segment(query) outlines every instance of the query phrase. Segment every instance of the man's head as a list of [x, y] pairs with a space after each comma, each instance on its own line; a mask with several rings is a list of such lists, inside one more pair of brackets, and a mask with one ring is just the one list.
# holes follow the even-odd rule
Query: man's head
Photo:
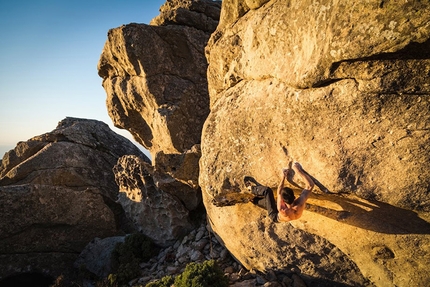
[[284, 202], [288, 204], [292, 204], [295, 198], [295, 197], [294, 193], [292, 189], [287, 187], [284, 187], [281, 191], [281, 196]]

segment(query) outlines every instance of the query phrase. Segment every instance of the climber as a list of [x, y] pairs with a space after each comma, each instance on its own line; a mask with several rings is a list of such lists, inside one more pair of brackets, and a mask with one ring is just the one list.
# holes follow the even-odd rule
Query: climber
[[293, 164], [292, 168], [296, 174], [300, 175], [305, 183], [305, 187], [298, 198], [296, 199], [292, 189], [284, 186], [285, 181], [288, 177], [289, 169], [282, 169], [282, 177], [277, 190], [277, 201], [276, 204], [272, 188], [258, 184], [252, 177], [246, 176], [244, 179], [245, 185], [256, 197], [254, 198], [253, 203], [268, 210], [269, 217], [275, 222], [286, 222], [300, 218], [305, 208], [305, 204], [311, 193], [314, 186], [314, 182], [307, 172], [302, 167], [298, 162]]

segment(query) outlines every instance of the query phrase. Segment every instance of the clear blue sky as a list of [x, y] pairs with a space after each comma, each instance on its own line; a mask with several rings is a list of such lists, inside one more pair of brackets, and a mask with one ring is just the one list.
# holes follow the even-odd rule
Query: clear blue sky
[[100, 120], [108, 124], [114, 131], [131, 139], [128, 132], [114, 128], [105, 104], [106, 94], [101, 85], [102, 80], [97, 73], [97, 63], [106, 40], [108, 30], [131, 22], [148, 24], [150, 20], [159, 14], [159, 8], [166, 0], [133, 0], [129, 1], [97, 0], [35, 0], [29, 1], [13, 0], [0, 0], [0, 159], [5, 152], [15, 147], [16, 143], [55, 129], [58, 122], [67, 116]]

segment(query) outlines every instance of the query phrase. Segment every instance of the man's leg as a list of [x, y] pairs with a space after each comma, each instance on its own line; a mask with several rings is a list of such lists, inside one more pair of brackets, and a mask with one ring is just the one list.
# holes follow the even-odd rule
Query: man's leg
[[278, 212], [276, 204], [274, 197], [273, 191], [271, 188], [264, 186], [256, 186], [252, 187], [252, 193], [258, 196], [253, 202], [255, 204], [267, 210], [268, 212], [268, 216], [275, 222], [277, 222], [278, 214]]

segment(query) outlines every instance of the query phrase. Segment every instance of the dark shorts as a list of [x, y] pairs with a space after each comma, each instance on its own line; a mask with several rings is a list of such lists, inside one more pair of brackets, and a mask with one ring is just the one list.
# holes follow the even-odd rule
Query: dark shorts
[[253, 203], [267, 210], [268, 211], [268, 215], [272, 220], [274, 222], [279, 222], [278, 219], [278, 213], [277, 206], [275, 200], [273, 191], [271, 188], [264, 186], [254, 186], [256, 187], [252, 187], [252, 193], [258, 196], [254, 199]]

